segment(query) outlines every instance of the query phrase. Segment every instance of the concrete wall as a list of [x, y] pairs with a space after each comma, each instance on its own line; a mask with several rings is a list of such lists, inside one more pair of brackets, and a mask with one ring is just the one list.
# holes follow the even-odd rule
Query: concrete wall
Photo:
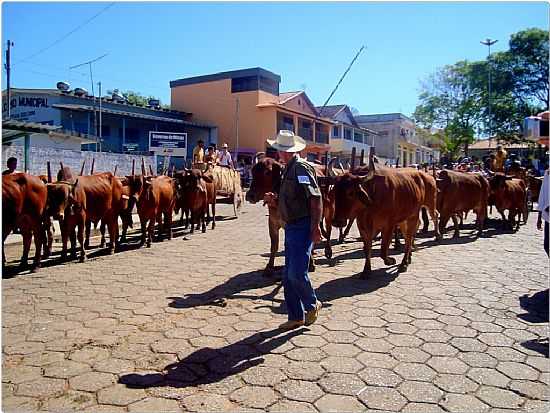
[[[136, 162], [136, 173], [140, 173], [141, 163], [142, 156], [124, 154], [110, 153], [98, 153], [85, 151], [63, 150], [51, 148], [31, 146], [29, 156], [30, 165], [29, 172], [34, 175], [47, 174], [46, 162], [50, 160], [53, 176], [59, 169], [59, 162], [63, 162], [64, 166], [68, 166], [79, 174], [83, 160], [86, 160], [85, 174], [89, 174], [93, 158], [95, 158], [94, 172], [114, 171], [115, 165], [118, 165], [117, 172], [117, 176], [127, 175], [131, 174], [132, 162], [134, 158]], [[7, 159], [12, 156], [18, 158], [18, 170], [23, 170], [23, 165], [24, 155], [22, 146], [14, 145], [6, 146], [2, 145], [2, 170], [7, 168], [6, 163]], [[150, 164], [154, 167], [157, 163], [156, 156], [144, 156], [146, 167]]]

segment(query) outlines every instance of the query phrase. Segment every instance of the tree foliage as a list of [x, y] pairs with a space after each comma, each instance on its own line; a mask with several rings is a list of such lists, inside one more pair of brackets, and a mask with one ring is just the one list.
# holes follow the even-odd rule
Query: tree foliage
[[[527, 29], [514, 34], [510, 38], [508, 50], [492, 54], [489, 60], [471, 62], [462, 61], [441, 68], [421, 83], [419, 102], [414, 113], [414, 117], [420, 126], [427, 128], [435, 127], [442, 128], [446, 148], [449, 153], [457, 153], [462, 146], [466, 149], [476, 135], [496, 136], [500, 139], [510, 141], [520, 141], [522, 136], [523, 118], [548, 108], [549, 78], [548, 65], [548, 31], [537, 29]], [[488, 82], [489, 70], [491, 74], [492, 92], [488, 95]]]

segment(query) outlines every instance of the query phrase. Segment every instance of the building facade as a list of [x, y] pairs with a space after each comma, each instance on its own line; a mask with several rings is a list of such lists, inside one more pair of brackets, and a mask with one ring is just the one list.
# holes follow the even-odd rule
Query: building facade
[[381, 114], [363, 115], [355, 116], [355, 120], [361, 126], [376, 131], [378, 135], [376, 141], [376, 153], [385, 158], [389, 159], [392, 164], [398, 163], [400, 166], [404, 166], [427, 163], [439, 160], [434, 158], [434, 150], [428, 146], [420, 137], [416, 135], [414, 121], [410, 118], [400, 113], [391, 113], [387, 114]]
[[[149, 131], [187, 133], [187, 157], [191, 157], [193, 146], [200, 140], [209, 143], [217, 143], [217, 128], [213, 125], [192, 121], [192, 114], [155, 107], [146, 107], [129, 104], [114, 95], [103, 97], [101, 101], [101, 135], [99, 129], [99, 99], [71, 91], [67, 92], [55, 89], [11, 89], [11, 108], [10, 119], [59, 126], [74, 135], [80, 135], [96, 143], [81, 146], [85, 150], [98, 150], [117, 153], [150, 154], [149, 145]], [[182, 166], [185, 159], [172, 157], [171, 162], [178, 167]], [[7, 115], [7, 103], [4, 98], [3, 107], [3, 120]], [[164, 162], [163, 156], [159, 156], [159, 162]]]
[[356, 121], [348, 105], [343, 104], [321, 107], [316, 107], [321, 116], [330, 118], [334, 123], [330, 130], [330, 137], [331, 155], [336, 156], [343, 161], [350, 160], [352, 148], [355, 147], [358, 154], [363, 150], [368, 154], [371, 146], [376, 145], [375, 140], [377, 133], [374, 131], [360, 126]]
[[279, 130], [290, 130], [307, 140], [307, 146], [305, 151], [310, 159], [319, 158], [330, 149], [329, 143], [331, 130], [335, 123], [329, 118], [320, 116], [317, 109], [303, 91], [279, 93], [280, 76], [261, 68], [251, 68], [171, 81], [171, 107], [177, 111], [191, 112], [200, 119], [217, 125], [219, 129], [219, 143], [226, 142], [232, 150], [242, 158], [249, 158], [258, 152], [268, 152], [272, 149], [267, 147], [266, 139], [275, 137]]

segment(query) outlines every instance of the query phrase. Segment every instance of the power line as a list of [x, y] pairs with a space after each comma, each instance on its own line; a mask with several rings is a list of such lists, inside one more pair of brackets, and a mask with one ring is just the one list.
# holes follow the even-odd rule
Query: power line
[[105, 7], [87, 20], [76, 27], [58, 39], [48, 46], [23, 59], [17, 61], [16, 63], [27, 61], [48, 50], [55, 46], [80, 29], [92, 21], [100, 15], [106, 11], [116, 3], [112, 2]]

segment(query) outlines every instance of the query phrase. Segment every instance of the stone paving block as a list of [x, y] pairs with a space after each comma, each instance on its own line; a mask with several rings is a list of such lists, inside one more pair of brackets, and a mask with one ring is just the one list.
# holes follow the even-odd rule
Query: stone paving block
[[445, 343], [436, 343], [430, 342], [424, 344], [421, 346], [422, 350], [432, 355], [437, 356], [453, 356], [458, 353], [457, 349], [450, 345]]
[[473, 393], [480, 386], [476, 383], [463, 375], [453, 374], [440, 374], [434, 379], [434, 384], [443, 390], [450, 393], [463, 393], [461, 394]]
[[539, 375], [538, 371], [528, 365], [515, 362], [505, 361], [506, 362], [501, 362], [497, 365], [496, 369], [513, 379], [526, 380], [536, 380]]
[[168, 413], [178, 413], [184, 411], [180, 405], [177, 401], [168, 399], [158, 398], [147, 398], [140, 401], [133, 403], [128, 406], [128, 411], [138, 413], [155, 413], [159, 412]]
[[216, 394], [202, 393], [198, 393], [186, 397], [181, 400], [181, 405], [185, 411], [200, 412], [205, 412], [209, 411], [213, 412], [224, 411], [235, 411], [239, 410], [236, 405], [225, 396]]
[[313, 403], [324, 394], [320, 387], [315, 382], [292, 380], [287, 380], [275, 386], [275, 389], [284, 397], [293, 400]]
[[323, 359], [320, 363], [325, 370], [329, 372], [337, 372], [348, 373], [357, 372], [363, 368], [363, 366], [360, 362], [353, 358], [347, 357], [335, 357], [331, 356]]
[[119, 374], [127, 372], [130, 372], [134, 370], [134, 362], [130, 360], [121, 359], [115, 358], [109, 358], [97, 362], [92, 366], [95, 371], [108, 373]]
[[411, 402], [437, 403], [441, 398], [443, 396], [443, 392], [431, 383], [416, 381], [405, 381], [397, 387], [397, 390]]
[[100, 361], [109, 358], [109, 351], [103, 348], [95, 347], [89, 347], [73, 351], [68, 358], [71, 360], [84, 363], [91, 365], [98, 361]]
[[230, 395], [230, 399], [240, 405], [253, 408], [264, 409], [275, 402], [278, 398], [277, 394], [270, 387], [249, 386], [243, 387], [237, 390]]
[[88, 408], [96, 403], [94, 394], [83, 392], [70, 390], [59, 397], [47, 400], [43, 405], [44, 408], [52, 412], [73, 412], [77, 410], [83, 410]]
[[[285, 374], [282, 369], [278, 369], [269, 367], [259, 366], [250, 368], [243, 372], [241, 376], [246, 383], [251, 385], [264, 386], [273, 386], [287, 378]], [[313, 367], [317, 367], [319, 365], [312, 363]], [[301, 366], [300, 370], [306, 368], [306, 366]]]
[[497, 360], [493, 357], [486, 353], [474, 352], [467, 352], [458, 354], [458, 358], [467, 364], [472, 367], [487, 367], [494, 368], [497, 364]]
[[83, 373], [91, 370], [91, 367], [87, 364], [74, 361], [70, 360], [62, 360], [62, 361], [54, 363], [47, 365], [44, 369], [44, 376], [56, 378], [69, 378]]
[[507, 377], [494, 369], [484, 368], [471, 368], [467, 373], [467, 377], [482, 385], [492, 386], [505, 388], [511, 380]]
[[41, 376], [41, 370], [39, 367], [25, 366], [16, 366], [8, 368], [2, 368], [2, 381], [4, 382], [16, 384], [23, 383], [23, 382], [33, 380], [37, 377]]
[[370, 386], [375, 386], [394, 387], [398, 385], [402, 380], [402, 378], [391, 370], [382, 368], [368, 367], [359, 372], [359, 375], [366, 384]]
[[[316, 413], [317, 409], [312, 404], [304, 402], [300, 402], [292, 400], [280, 400], [268, 408], [267, 411], [275, 413], [299, 412], [308, 413]], [[330, 395], [326, 395], [323, 397], [332, 396]]]
[[90, 372], [77, 376], [73, 377], [69, 379], [69, 384], [72, 389], [85, 391], [90, 392], [95, 392], [103, 388], [110, 386], [116, 382], [116, 378], [113, 374], [96, 372]]
[[406, 405], [407, 401], [396, 389], [384, 387], [374, 387], [368, 386], [359, 395], [360, 400], [369, 407], [367, 408], [389, 411], [399, 411]]
[[434, 370], [425, 364], [419, 363], [401, 363], [392, 370], [406, 380], [425, 381], [431, 381], [437, 374]]
[[40, 398], [49, 397], [55, 397], [63, 394], [67, 386], [66, 381], [61, 379], [43, 377], [32, 381], [27, 381], [18, 385], [15, 394], [19, 396], [24, 396]]
[[356, 412], [365, 412], [365, 407], [356, 397], [339, 395], [329, 394], [325, 395], [314, 404], [321, 413]]
[[513, 380], [509, 385], [509, 389], [521, 396], [532, 399], [546, 400], [550, 400], [550, 393], [549, 389], [547, 385], [542, 383], [529, 381], [517, 380]]
[[392, 349], [391, 353], [393, 357], [400, 361], [405, 362], [414, 362], [421, 363], [425, 362], [430, 358], [429, 354], [417, 348], [399, 347], [395, 347], [397, 348]]
[[[319, 363], [313, 362], [291, 362], [279, 370], [285, 373], [289, 378], [299, 380], [306, 380], [315, 381], [321, 378], [325, 372], [324, 368]], [[357, 362], [353, 359], [348, 359], [358, 364], [359, 369], [362, 366]], [[272, 377], [280, 377], [277, 373]], [[263, 380], [259, 378], [255, 380]], [[246, 381], [246, 376], [243, 376], [245, 379]], [[340, 369], [344, 371], [344, 368]], [[272, 380], [271, 378], [266, 380]]]
[[411, 402], [406, 405], [401, 411], [404, 413], [441, 413], [445, 412], [441, 407], [436, 404], [425, 403]]
[[528, 356], [526, 360], [527, 364], [541, 372], [550, 372], [550, 359], [546, 357], [540, 357]]
[[468, 370], [468, 366], [457, 358], [449, 357], [444, 357], [434, 356], [427, 362], [431, 367], [439, 373], [458, 374], [463, 374]]
[[511, 391], [494, 387], [482, 386], [477, 393], [477, 396], [486, 403], [491, 406], [496, 407], [513, 409], [517, 409], [521, 406], [524, 401], [524, 399]]
[[328, 373], [317, 382], [326, 392], [341, 395], [355, 395], [364, 387], [365, 383], [355, 375], [351, 374], [337, 373]]
[[473, 395], [465, 394], [456, 394], [451, 393], [444, 395], [443, 399], [438, 404], [447, 411], [454, 413], [461, 413], [465, 412], [474, 413], [483, 413], [489, 411], [489, 406], [481, 401]]

